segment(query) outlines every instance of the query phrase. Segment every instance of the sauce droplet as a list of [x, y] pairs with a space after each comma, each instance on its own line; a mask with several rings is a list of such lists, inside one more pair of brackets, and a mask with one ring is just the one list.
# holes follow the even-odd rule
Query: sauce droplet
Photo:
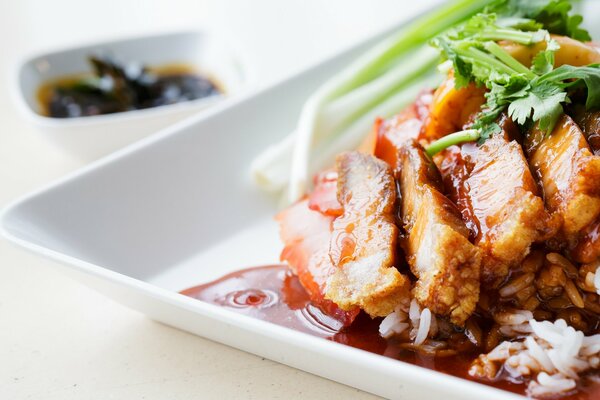
[[245, 289], [228, 293], [225, 297], [225, 305], [227, 305], [238, 308], [252, 307], [261, 308], [266, 308], [278, 302], [278, 295], [274, 292], [270, 290], [252, 289]]

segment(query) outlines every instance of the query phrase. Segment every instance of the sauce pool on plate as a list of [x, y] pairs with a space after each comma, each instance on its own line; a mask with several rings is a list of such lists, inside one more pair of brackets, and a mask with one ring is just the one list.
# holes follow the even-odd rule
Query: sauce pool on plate
[[[455, 376], [472, 380], [467, 373], [470, 364], [477, 354], [461, 354], [448, 357], [436, 357], [416, 352], [392, 339], [385, 339], [379, 335], [378, 329], [381, 319], [372, 319], [362, 312], [350, 327], [341, 331], [341, 323], [328, 316], [312, 303], [297, 277], [284, 265], [249, 268], [229, 274], [215, 281], [183, 290], [181, 294], [206, 302], [227, 308], [236, 312], [339, 343]], [[523, 384], [500, 381], [485, 383], [492, 386], [518, 393], [523, 393], [525, 388]], [[573, 397], [573, 399], [585, 399], [588, 397]]]
[[[379, 331], [380, 318], [372, 319], [364, 313], [359, 314], [351, 326], [343, 329], [341, 323], [323, 312], [311, 302], [308, 295], [297, 278], [286, 265], [273, 265], [249, 268], [234, 272], [212, 282], [190, 288], [182, 291], [184, 295], [212, 304], [218, 305], [239, 313], [369, 352], [472, 381], [474, 380], [468, 373], [469, 365], [479, 354], [466, 352], [444, 357], [437, 357], [420, 353], [393, 339], [386, 339], [380, 336]], [[527, 386], [521, 382], [498, 379], [494, 381], [476, 381], [484, 384], [523, 395]], [[600, 386], [579, 387], [577, 392], [559, 398], [563, 400], [588, 400], [600, 398]]]

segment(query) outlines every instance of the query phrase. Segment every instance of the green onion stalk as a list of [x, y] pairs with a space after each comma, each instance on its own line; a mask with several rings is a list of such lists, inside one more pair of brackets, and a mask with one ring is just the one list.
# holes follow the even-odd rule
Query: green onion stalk
[[[387, 116], [376, 112], [386, 111], [390, 114], [397, 112], [412, 101], [418, 92], [416, 88], [426, 82], [431, 83], [439, 55], [424, 46], [433, 38], [481, 11], [488, 6], [497, 4], [501, 0], [456, 0], [440, 7], [405, 27], [373, 48], [342, 71], [323, 84], [307, 101], [303, 107], [296, 131], [281, 142], [269, 148], [254, 161], [251, 168], [254, 178], [264, 189], [280, 192], [287, 184], [287, 202], [295, 202], [306, 193], [312, 173], [331, 163], [337, 153], [357, 146], [368, 130], [375, 116]], [[412, 96], [402, 95], [403, 90]]]

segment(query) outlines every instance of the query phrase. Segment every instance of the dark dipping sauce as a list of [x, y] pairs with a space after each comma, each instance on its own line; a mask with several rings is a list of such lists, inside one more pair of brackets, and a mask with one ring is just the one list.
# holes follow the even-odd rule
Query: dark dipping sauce
[[[435, 357], [410, 350], [394, 339], [386, 339], [380, 336], [378, 331], [381, 318], [372, 319], [364, 313], [360, 314], [349, 328], [340, 330], [340, 323], [325, 314], [309, 300], [308, 295], [297, 278], [285, 264], [244, 269], [231, 273], [215, 281], [183, 290], [181, 294], [206, 302], [221, 306], [236, 312], [359, 349], [468, 380], [476, 381], [467, 374], [471, 363], [479, 354], [461, 354], [445, 357]], [[563, 400], [588, 400], [600, 398], [600, 388], [596, 385], [587, 387], [567, 396], [557, 397]], [[504, 380], [489, 382], [477, 382], [519, 394], [525, 395], [525, 385]]]
[[60, 78], [44, 84], [38, 89], [38, 99], [41, 105], [43, 115], [56, 118], [70, 118], [106, 114], [143, 109], [178, 103], [217, 95], [223, 92], [212, 80], [197, 73], [192, 66], [184, 64], [175, 64], [152, 68], [133, 63], [122, 64], [109, 57], [101, 57], [91, 56], [89, 60], [94, 73]]

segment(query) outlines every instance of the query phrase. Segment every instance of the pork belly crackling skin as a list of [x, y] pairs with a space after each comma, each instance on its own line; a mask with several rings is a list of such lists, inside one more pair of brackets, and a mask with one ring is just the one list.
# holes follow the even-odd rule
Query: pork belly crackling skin
[[549, 136], [535, 128], [527, 137], [525, 145], [529, 156], [529, 164], [539, 179], [544, 192], [546, 207], [550, 212], [557, 213], [562, 219], [561, 235], [557, 239], [570, 244], [576, 242], [580, 231], [595, 221], [600, 214], [600, 157], [593, 155], [589, 146], [581, 130], [569, 116], [563, 115]]
[[388, 315], [410, 295], [410, 280], [396, 269], [396, 248], [399, 230], [395, 223], [396, 184], [391, 169], [387, 164], [371, 155], [355, 152], [348, 152], [337, 156], [336, 165], [338, 176], [338, 199], [344, 210], [342, 215], [334, 220], [330, 248], [330, 257], [337, 270], [328, 281], [326, 296], [344, 310], [358, 306], [373, 317]]
[[361, 310], [357, 307], [342, 310], [333, 302], [325, 298], [325, 290], [330, 276], [335, 273], [336, 269], [329, 256], [329, 243], [331, 236], [332, 222], [334, 218], [308, 208], [309, 199], [305, 199], [289, 207], [278, 214], [276, 218], [280, 226], [280, 235], [285, 245], [281, 255], [281, 260], [288, 263], [291, 269], [297, 276], [313, 302], [329, 315], [339, 321], [344, 326], [349, 326]]
[[402, 242], [411, 270], [418, 280], [413, 291], [415, 297], [421, 304], [437, 314], [449, 316], [451, 321], [457, 325], [462, 325], [475, 309], [479, 296], [481, 254], [479, 249], [469, 242], [469, 232], [454, 204], [442, 194], [442, 184], [439, 172], [422, 148], [414, 139], [406, 142], [400, 149], [400, 167], [397, 174], [401, 190], [401, 203], [402, 218], [406, 236]]
[[495, 134], [482, 144], [468, 143], [447, 149], [441, 158], [440, 168], [449, 196], [458, 207], [471, 232], [471, 236], [482, 253], [482, 282], [488, 286], [495, 287], [506, 278], [511, 268], [518, 267], [529, 251], [532, 243], [543, 241], [556, 233], [560, 219], [551, 217], [545, 209], [544, 204], [519, 143], [510, 139], [508, 129], [504, 128], [500, 133]]

